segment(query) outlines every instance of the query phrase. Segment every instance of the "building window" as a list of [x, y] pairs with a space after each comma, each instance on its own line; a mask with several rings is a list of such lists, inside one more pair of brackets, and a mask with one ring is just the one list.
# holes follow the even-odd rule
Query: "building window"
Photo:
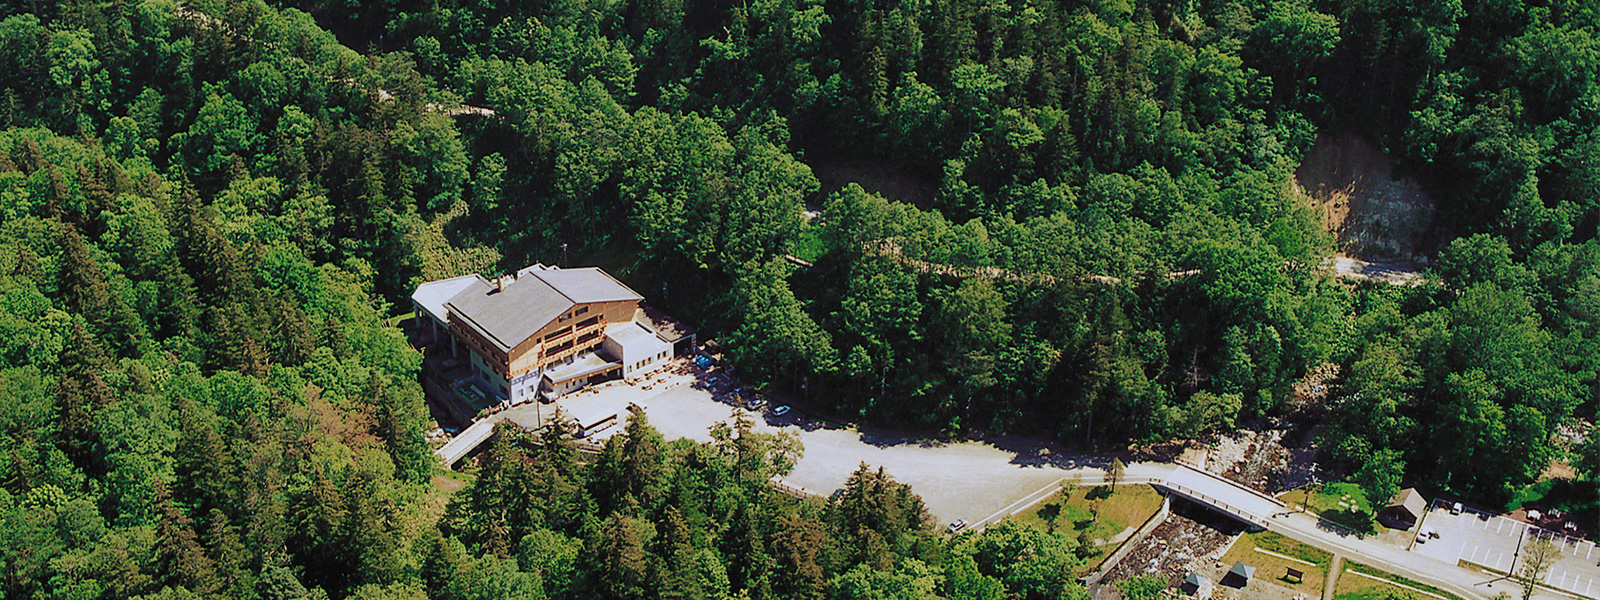
[[577, 309], [573, 314], [576, 315], [581, 315], [587, 313], [589, 309], [585, 306]]

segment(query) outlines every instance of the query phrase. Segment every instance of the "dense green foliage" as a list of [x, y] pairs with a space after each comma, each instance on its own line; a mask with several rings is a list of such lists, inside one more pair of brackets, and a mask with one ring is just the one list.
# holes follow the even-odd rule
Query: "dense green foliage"
[[[1600, 360], [1600, 8], [1581, 2], [1005, 2], [929, 1], [320, 2], [81, 0], [0, 3], [0, 585], [15, 598], [584, 597], [1077, 598], [1075, 542], [1009, 525], [947, 543], [933, 535], [911, 491], [865, 469], [832, 501], [792, 501], [763, 486], [793, 455], [781, 439], [668, 444], [640, 422], [587, 465], [558, 443], [530, 450], [508, 432], [497, 438], [475, 483], [446, 501], [433, 485], [416, 355], [384, 320], [419, 280], [557, 261], [563, 249], [601, 258], [657, 303], [721, 338], [748, 380], [802, 394], [820, 409], [914, 430], [1034, 432], [1089, 447], [1194, 435], [1285, 412], [1292, 386], [1308, 368], [1331, 361], [1345, 368], [1321, 434], [1329, 465], [1376, 496], [1409, 482], [1502, 501], [1562, 453], [1556, 432], [1595, 411]], [[1318, 269], [1331, 247], [1319, 218], [1286, 193], [1286, 180], [1320, 130], [1352, 130], [1379, 142], [1440, 199], [1431, 281], [1418, 287], [1338, 284]], [[895, 202], [854, 185], [824, 191], [818, 172], [887, 170], [927, 190]], [[1576, 453], [1584, 476], [1600, 474], [1599, 442]], [[809, 269], [782, 260], [799, 246], [816, 261]]]

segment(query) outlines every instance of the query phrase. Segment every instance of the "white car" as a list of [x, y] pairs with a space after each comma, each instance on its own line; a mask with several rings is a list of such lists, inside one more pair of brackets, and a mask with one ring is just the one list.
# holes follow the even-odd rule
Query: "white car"
[[959, 519], [949, 524], [948, 533], [956, 533], [964, 529], [968, 526], [968, 522], [963, 519]]
[[773, 410], [773, 414], [776, 416], [782, 416], [791, 411], [791, 407], [787, 405], [781, 405]]

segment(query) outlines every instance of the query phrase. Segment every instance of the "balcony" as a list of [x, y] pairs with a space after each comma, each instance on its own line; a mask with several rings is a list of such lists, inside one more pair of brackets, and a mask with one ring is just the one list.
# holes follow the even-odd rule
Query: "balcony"
[[569, 337], [574, 333], [574, 329], [570, 328], [570, 327], [561, 331], [547, 335], [541, 342], [547, 345], [557, 344]]

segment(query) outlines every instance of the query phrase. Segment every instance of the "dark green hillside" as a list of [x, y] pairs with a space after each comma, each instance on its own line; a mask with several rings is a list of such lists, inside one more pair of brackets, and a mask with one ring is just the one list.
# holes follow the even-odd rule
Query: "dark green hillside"
[[[792, 439], [723, 433], [716, 443], [670, 442], [638, 422], [593, 461], [501, 431], [465, 489], [444, 493], [425, 434], [433, 428], [417, 377], [420, 358], [392, 322], [417, 282], [572, 258], [600, 264], [722, 343], [748, 383], [799, 397], [814, 411], [925, 435], [1024, 434], [1091, 451], [1207, 434], [1279, 417], [1319, 428], [1324, 467], [1380, 496], [1402, 482], [1495, 504], [1522, 497], [1551, 460], [1574, 464], [1579, 482], [1559, 485], [1565, 508], [1594, 511], [1600, 446], [1560, 436], [1600, 404], [1600, 7], [1580, 2], [1219, 2], [868, 0], [437, 2], [77, 0], [0, 3], [0, 597], [13, 598], [1084, 598], [1072, 577], [1089, 551], [1076, 540], [1009, 524], [952, 541], [939, 538], [912, 489], [864, 469], [833, 500], [793, 500], [764, 485], [793, 458]], [[1370, 140], [1437, 200], [1437, 217], [1422, 226], [1427, 279], [1416, 287], [1340, 280], [1323, 266], [1340, 248], [1322, 213], [1291, 191], [1290, 180], [1321, 132]], [[1310, 369], [1332, 362], [1343, 373], [1325, 404], [1303, 407], [1292, 390]]]

